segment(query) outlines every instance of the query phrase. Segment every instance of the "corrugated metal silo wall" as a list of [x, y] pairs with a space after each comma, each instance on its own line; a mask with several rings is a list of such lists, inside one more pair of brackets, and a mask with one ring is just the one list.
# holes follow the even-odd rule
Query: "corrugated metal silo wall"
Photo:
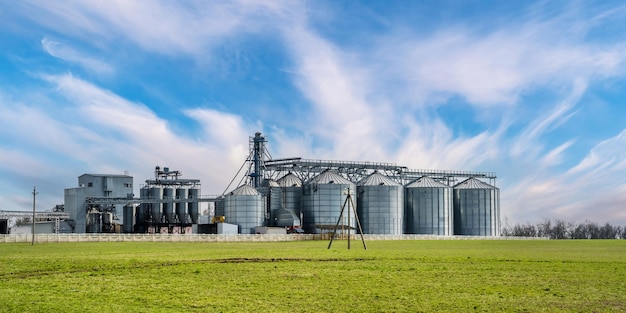
[[364, 234], [389, 234], [398, 235], [403, 234], [404, 220], [404, 191], [402, 186], [396, 186], [381, 185], [377, 186], [357, 186], [357, 204], [360, 223]]
[[[354, 184], [308, 184], [303, 186], [302, 203], [302, 211], [303, 219], [302, 224], [305, 231], [309, 233], [321, 233], [320, 229], [315, 225], [322, 225], [332, 227], [336, 225], [340, 215], [342, 207], [348, 195], [344, 193], [349, 187], [351, 191], [356, 189]], [[356, 226], [354, 214], [350, 212], [350, 219], [348, 219], [347, 206], [340, 225], [348, 225], [352, 227]], [[352, 198], [355, 206], [357, 206], [354, 195]]]
[[453, 211], [452, 207], [453, 199], [452, 189], [441, 187], [408, 187], [405, 193], [405, 217], [406, 225], [405, 232], [408, 234], [426, 234], [448, 236], [453, 235]]
[[302, 187], [282, 187], [281, 198], [282, 207], [285, 209], [291, 210], [296, 216], [300, 217], [301, 213], [302, 192]]
[[265, 214], [264, 215], [265, 206], [263, 202], [264, 198], [259, 194], [257, 195], [228, 195], [224, 197], [224, 210], [225, 222], [239, 225], [239, 234], [255, 234], [255, 227], [263, 225]]
[[489, 189], [454, 189], [454, 235], [461, 235], [488, 236], [500, 236], [500, 222], [499, 191], [497, 188]]

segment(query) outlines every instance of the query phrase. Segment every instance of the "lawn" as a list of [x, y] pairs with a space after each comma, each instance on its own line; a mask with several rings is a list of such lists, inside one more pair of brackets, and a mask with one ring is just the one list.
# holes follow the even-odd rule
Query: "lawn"
[[365, 251], [358, 241], [354, 241], [351, 250], [346, 249], [346, 241], [334, 241], [332, 249], [327, 250], [327, 241], [263, 243], [187, 243], [131, 242], [25, 244], [18, 243], [0, 244], [0, 312], [354, 312], [482, 312], [504, 311], [509, 312], [626, 312], [626, 240], [567, 240], [557, 241], [425, 240], [421, 241], [369, 241]]

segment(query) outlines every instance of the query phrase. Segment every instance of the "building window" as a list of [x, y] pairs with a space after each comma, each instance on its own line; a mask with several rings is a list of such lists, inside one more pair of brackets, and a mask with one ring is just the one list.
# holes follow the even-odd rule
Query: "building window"
[[91, 182], [90, 182], [86, 185], [89, 187], [93, 187], [93, 183]]
[[125, 182], [124, 187], [129, 188], [133, 187], [132, 186], [130, 183], [126, 183]]

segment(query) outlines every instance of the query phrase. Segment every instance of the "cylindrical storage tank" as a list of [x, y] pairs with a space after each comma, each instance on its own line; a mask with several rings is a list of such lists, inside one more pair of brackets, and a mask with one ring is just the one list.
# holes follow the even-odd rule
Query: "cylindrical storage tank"
[[289, 173], [276, 181], [281, 188], [281, 204], [282, 208], [292, 211], [298, 218], [301, 214], [302, 188], [302, 183], [300, 179], [292, 173]]
[[126, 233], [133, 233], [133, 225], [134, 207], [131, 205], [125, 205], [123, 208], [123, 232]]
[[[161, 221], [161, 203], [152, 203], [150, 206], [150, 215], [153, 223], [160, 223]], [[162, 188], [158, 187], [154, 187], [150, 188], [150, 199], [155, 200], [161, 200], [162, 198]]]
[[189, 202], [188, 203], [188, 213], [190, 217], [191, 221], [191, 223], [196, 224], [198, 223], [199, 208], [199, 204], [198, 200], [200, 191], [198, 188], [190, 188], [189, 191], [189, 199], [194, 199], [193, 201]]
[[375, 172], [358, 182], [356, 195], [359, 219], [364, 234], [386, 234], [399, 235], [403, 234], [404, 228], [403, 215], [404, 217], [404, 190], [402, 185], [379, 173]]
[[265, 208], [262, 195], [249, 185], [243, 185], [224, 196], [224, 212], [225, 222], [239, 225], [239, 234], [255, 234], [255, 227], [263, 225], [264, 219], [264, 212]]
[[168, 201], [163, 203], [163, 215], [166, 223], [173, 223], [174, 221], [174, 189], [171, 187], [167, 187], [163, 189], [163, 199]]
[[101, 233], [102, 231], [101, 216], [100, 212], [91, 212], [87, 214], [87, 219], [86, 232], [89, 233]]
[[[302, 204], [302, 214], [303, 218], [302, 222], [304, 230], [309, 233], [313, 233], [332, 232], [339, 219], [342, 207], [346, 201], [347, 195], [347, 190], [350, 189], [354, 205], [356, 205], [354, 194], [356, 190], [355, 184], [344, 178], [337, 173], [331, 170], [326, 170], [315, 177], [307, 184], [303, 185]], [[346, 206], [342, 221], [339, 222], [339, 227], [352, 228], [356, 226], [354, 215], [352, 212], [348, 213], [349, 207]]]
[[[140, 203], [136, 211], [136, 216], [135, 225], [139, 225], [134, 232], [144, 232], [140, 225], [145, 225], [149, 216], [150, 204], [146, 203]], [[144, 187], [140, 189], [140, 199], [145, 200], [149, 199], [150, 191], [148, 188]]]
[[424, 176], [405, 186], [405, 232], [408, 234], [423, 234], [449, 236], [453, 235], [452, 187], [438, 182], [427, 176]]
[[[173, 215], [172, 220], [173, 223], [177, 221], [181, 222], [180, 221], [180, 215], [184, 216], [185, 210], [185, 209], [188, 205], [187, 202], [176, 202], [175, 207], [175, 215]], [[177, 189], [176, 190], [176, 199], [181, 200], [187, 199], [188, 190], [184, 188], [179, 188]]]
[[102, 224], [105, 225], [110, 225], [112, 220], [112, 213], [108, 212], [103, 212], [102, 215]]
[[455, 235], [494, 236], [500, 236], [500, 217], [499, 194], [499, 189], [486, 183], [474, 178], [470, 178], [454, 186], [454, 231]]

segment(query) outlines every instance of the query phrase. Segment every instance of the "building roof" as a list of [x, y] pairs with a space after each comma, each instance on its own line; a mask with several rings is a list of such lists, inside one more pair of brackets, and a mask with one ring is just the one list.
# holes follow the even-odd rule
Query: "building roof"
[[418, 179], [410, 183], [405, 187], [410, 188], [451, 188], [448, 185], [438, 182], [431, 178], [427, 176], [423, 176]]
[[453, 187], [456, 189], [497, 189], [497, 188], [484, 182], [472, 177], [471, 177]]
[[241, 185], [241, 186], [230, 192], [229, 195], [257, 195], [259, 194], [258, 191], [251, 186], [249, 185]]
[[94, 174], [87, 173], [80, 175], [79, 178], [84, 176], [103, 177], [118, 177], [127, 178], [131, 178], [133, 177], [129, 175], [119, 174]]
[[296, 175], [292, 173], [288, 173], [277, 181], [278, 184], [282, 187], [299, 187], [303, 186], [301, 181]]
[[400, 184], [394, 181], [388, 177], [378, 172], [375, 172], [359, 181], [357, 185], [360, 186], [378, 186], [382, 185], [393, 186], [400, 186]]
[[349, 185], [353, 183], [351, 182], [332, 170], [327, 170], [314, 177], [311, 181], [312, 184], [344, 184]]

